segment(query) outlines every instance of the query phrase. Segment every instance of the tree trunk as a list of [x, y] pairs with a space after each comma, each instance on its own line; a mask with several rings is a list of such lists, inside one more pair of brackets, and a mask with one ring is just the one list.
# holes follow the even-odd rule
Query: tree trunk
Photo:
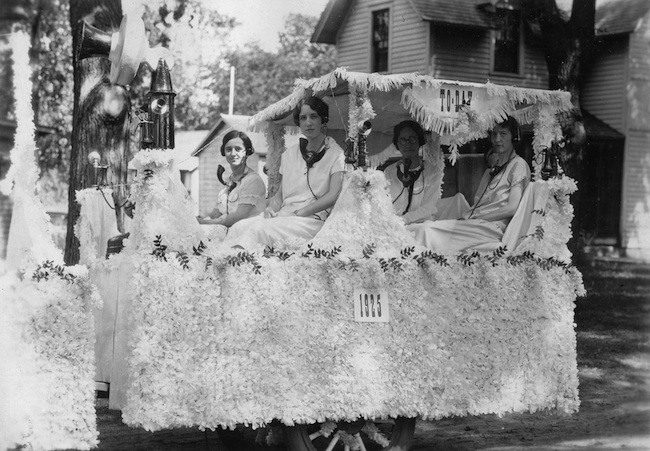
[[[105, 58], [89, 58], [77, 61], [76, 54], [81, 42], [80, 32], [83, 19], [95, 27], [112, 33], [118, 30], [122, 17], [120, 0], [70, 0], [70, 20], [73, 37], [74, 67], [74, 99], [72, 141], [72, 148], [70, 158], [70, 169], [66, 244], [64, 258], [67, 265], [79, 263], [79, 242], [74, 233], [74, 226], [79, 217], [80, 207], [76, 200], [76, 191], [90, 187], [90, 166], [87, 157], [90, 152], [97, 151], [102, 157], [102, 164], [110, 164], [107, 180], [109, 185], [123, 185], [114, 189], [118, 208], [125, 198], [127, 153], [129, 137], [128, 122], [129, 100], [124, 88], [110, 84], [108, 78], [111, 63]], [[120, 214], [119, 207], [116, 215]]]
[[[559, 118], [567, 141], [559, 157], [566, 174], [575, 179], [580, 187], [582, 179], [582, 157], [586, 137], [580, 103], [580, 92], [585, 69], [593, 57], [595, 37], [595, 0], [573, 0], [571, 16], [568, 22], [563, 19], [555, 0], [525, 0], [527, 17], [539, 23], [543, 40], [549, 76], [549, 89], [559, 89], [569, 91], [574, 108], [572, 112]], [[574, 219], [572, 225], [574, 235], [569, 243], [570, 250], [575, 254], [577, 250], [577, 237], [579, 233], [580, 203], [580, 190], [571, 197], [574, 208]]]

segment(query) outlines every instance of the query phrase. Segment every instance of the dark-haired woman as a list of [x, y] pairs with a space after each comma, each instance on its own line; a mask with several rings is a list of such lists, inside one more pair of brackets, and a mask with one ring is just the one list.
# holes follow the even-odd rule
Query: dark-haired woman
[[322, 227], [340, 193], [345, 166], [344, 151], [334, 140], [326, 134], [329, 110], [327, 104], [317, 97], [309, 97], [301, 102], [294, 112], [294, 122], [299, 126], [304, 138], [300, 139], [298, 146], [286, 150], [282, 155], [279, 171], [281, 178], [279, 189], [269, 202], [264, 214], [264, 219], [252, 218], [237, 224], [230, 231], [226, 245], [240, 246], [250, 251], [265, 246], [272, 246], [282, 243], [293, 245], [311, 240]]
[[420, 149], [426, 142], [425, 133], [419, 124], [415, 121], [407, 120], [395, 125], [393, 132], [393, 143], [401, 154], [401, 159], [384, 170], [384, 174], [389, 182], [389, 189], [395, 213], [401, 217], [407, 225], [433, 219], [436, 212], [436, 203], [439, 198], [440, 189], [436, 186], [433, 166], [421, 158]]
[[452, 253], [470, 250], [481, 250], [481, 246], [501, 241], [506, 227], [512, 218], [520, 202], [523, 193], [530, 180], [530, 168], [524, 159], [518, 156], [513, 144], [518, 134], [518, 126], [514, 118], [509, 118], [504, 122], [495, 126], [490, 135], [492, 147], [487, 156], [488, 167], [484, 173], [476, 193], [473, 206], [467, 209], [460, 219], [454, 220], [427, 221], [421, 224], [414, 224], [408, 227], [414, 234], [419, 243], [433, 250], [444, 253]]
[[219, 192], [216, 207], [207, 218], [197, 218], [200, 224], [220, 225], [230, 227], [237, 222], [260, 213], [265, 207], [266, 188], [262, 179], [255, 171], [247, 165], [247, 158], [255, 152], [250, 139], [244, 132], [232, 130], [223, 137], [221, 148], [221, 153], [225, 158], [231, 169], [231, 173], [225, 187]]

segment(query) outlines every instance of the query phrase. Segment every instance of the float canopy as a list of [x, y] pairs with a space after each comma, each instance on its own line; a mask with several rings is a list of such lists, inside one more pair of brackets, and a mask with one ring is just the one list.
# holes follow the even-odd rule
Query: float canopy
[[487, 83], [483, 84], [443, 80], [415, 73], [385, 75], [349, 72], [341, 67], [330, 73], [310, 80], [298, 80], [292, 93], [252, 117], [249, 129], [256, 131], [265, 130], [272, 123], [285, 126], [294, 126], [292, 112], [301, 100], [311, 95], [317, 96], [328, 102], [330, 118], [328, 125], [329, 130], [343, 130], [347, 138], [356, 139], [358, 125], [369, 119], [372, 124], [372, 133], [392, 134], [393, 127], [402, 120], [413, 119], [420, 123], [426, 130], [440, 134], [443, 143], [452, 145], [452, 152], [458, 146], [475, 139], [486, 137], [490, 129], [509, 115], [514, 117], [521, 124], [532, 124], [536, 135], [540, 136], [539, 145], [549, 146], [553, 140], [561, 139], [561, 131], [557, 122], [557, 114], [571, 111], [573, 107], [568, 92], [514, 87]]

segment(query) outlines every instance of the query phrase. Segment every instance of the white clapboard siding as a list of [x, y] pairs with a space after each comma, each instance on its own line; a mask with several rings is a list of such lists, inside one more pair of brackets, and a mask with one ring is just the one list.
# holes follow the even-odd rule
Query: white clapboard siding
[[650, 255], [650, 14], [643, 18], [629, 38], [627, 62], [626, 74], [628, 78], [625, 82], [626, 104], [626, 122], [624, 132], [626, 136], [623, 188], [623, 205], [621, 215], [622, 243], [629, 255], [649, 259]]
[[347, 67], [351, 71], [355, 71], [370, 72], [370, 47], [371, 43], [370, 39], [371, 29], [371, 8], [367, 1], [360, 0], [354, 2], [345, 21], [341, 26], [339, 35], [337, 41], [337, 66]]
[[408, 0], [378, 1], [361, 1], [354, 2], [338, 37], [337, 41], [338, 59], [336, 65], [346, 67], [352, 71], [371, 72], [371, 52], [372, 12], [388, 8], [390, 17], [389, 54], [389, 72], [393, 73], [410, 72], [425, 72], [428, 61], [427, 55], [428, 49], [428, 22], [422, 21], [417, 13]]
[[436, 78], [484, 83], [488, 81], [495, 83], [529, 88], [548, 89], [548, 78], [545, 60], [541, 50], [532, 48], [524, 42], [524, 68], [522, 76], [514, 75], [495, 74], [490, 72], [491, 36], [489, 30], [483, 30], [432, 24], [432, 30], [431, 61], [429, 73]]
[[625, 133], [625, 96], [627, 69], [628, 36], [610, 39], [600, 48], [593, 64], [587, 72], [588, 76], [585, 80], [581, 95], [581, 106], [595, 116], [621, 133]]
[[488, 33], [484, 30], [454, 27], [444, 25], [432, 24], [431, 58], [429, 74], [436, 78], [451, 80], [458, 80], [481, 83], [486, 83], [490, 58]]
[[650, 14], [648, 14], [640, 24], [636, 30], [630, 37], [629, 52], [630, 52], [629, 63], [628, 99], [628, 129], [642, 131], [650, 132]]
[[650, 257], [650, 189], [648, 185], [650, 178], [650, 132], [629, 131], [626, 140], [626, 152], [623, 205], [621, 218], [622, 232], [622, 246], [629, 249], [629, 253], [638, 253], [638, 255], [646, 258]]
[[391, 11], [391, 25], [389, 67], [389, 71], [393, 73], [416, 72], [424, 73], [428, 65], [429, 22], [422, 20], [415, 10], [407, 0], [394, 1]]

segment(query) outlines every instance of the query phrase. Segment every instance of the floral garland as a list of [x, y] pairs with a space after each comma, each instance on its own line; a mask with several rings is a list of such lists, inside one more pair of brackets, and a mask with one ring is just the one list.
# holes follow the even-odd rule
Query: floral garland
[[372, 119], [376, 116], [368, 95], [367, 89], [357, 86], [351, 86], [349, 96], [348, 134], [348, 140], [352, 141], [357, 144], [360, 126], [366, 121]]
[[406, 231], [404, 223], [399, 217], [394, 214], [386, 179], [381, 171], [373, 170], [364, 171], [358, 170], [346, 173], [343, 187], [332, 213], [320, 231], [311, 243], [315, 248], [327, 248], [338, 244], [348, 251], [350, 256], [362, 256], [363, 248], [369, 243], [375, 243], [379, 246], [377, 251], [381, 256], [385, 253], [392, 254], [397, 249], [415, 245], [415, 241]]
[[131, 252], [141, 250], [142, 246], [148, 247], [149, 243], [158, 235], [163, 235], [172, 241], [178, 250], [188, 252], [193, 245], [205, 237], [194, 216], [192, 206], [185, 188], [180, 181], [172, 152], [161, 149], [141, 150], [134, 158], [135, 166], [138, 171], [138, 175], [132, 184], [130, 199], [136, 206], [131, 234], [125, 245], [126, 252]]
[[560, 125], [557, 120], [556, 111], [549, 106], [539, 106], [537, 114], [533, 122], [534, 126], [533, 147], [534, 154], [533, 161], [533, 170], [535, 180], [541, 180], [541, 171], [544, 161], [543, 153], [545, 149], [549, 149], [554, 142], [559, 142], [563, 147], [563, 134]]
[[280, 185], [281, 179], [279, 172], [281, 157], [282, 154], [286, 148], [285, 139], [285, 127], [274, 124], [265, 129], [265, 136], [268, 148], [266, 163], [268, 180], [268, 198], [271, 198], [277, 191]]
[[517, 247], [518, 252], [532, 252], [543, 258], [555, 258], [567, 262], [571, 262], [571, 253], [566, 245], [572, 235], [571, 226], [574, 210], [570, 200], [570, 195], [577, 191], [577, 185], [574, 179], [565, 176], [548, 179], [545, 183], [548, 185], [550, 194], [546, 209], [538, 214], [543, 214], [543, 220], [538, 229], [542, 237], [535, 236], [527, 237]]

